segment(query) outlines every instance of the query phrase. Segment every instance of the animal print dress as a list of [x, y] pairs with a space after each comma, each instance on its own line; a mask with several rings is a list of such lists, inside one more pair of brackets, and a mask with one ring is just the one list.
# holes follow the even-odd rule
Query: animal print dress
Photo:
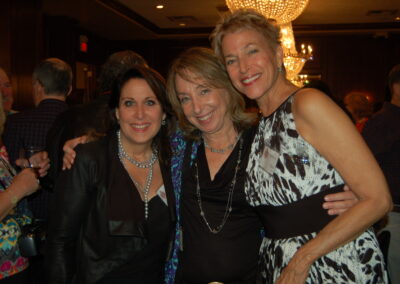
[[[343, 183], [342, 179], [335, 169], [308, 143], [297, 132], [292, 113], [292, 103], [294, 96], [292, 95], [271, 115], [261, 120], [253, 143], [247, 168], [248, 175], [245, 184], [246, 199], [254, 207], [265, 205], [279, 206], [292, 203], [325, 190], [329, 194], [329, 189]], [[373, 231], [368, 229], [353, 241], [333, 251], [317, 260], [312, 266], [306, 283], [363, 283], [387, 283], [387, 277], [383, 262], [383, 258]], [[264, 238], [260, 250], [259, 268], [261, 283], [275, 283], [283, 269], [297, 250], [316, 235], [316, 232], [289, 238], [277, 239]], [[261, 159], [263, 155], [268, 157], [268, 161]]]

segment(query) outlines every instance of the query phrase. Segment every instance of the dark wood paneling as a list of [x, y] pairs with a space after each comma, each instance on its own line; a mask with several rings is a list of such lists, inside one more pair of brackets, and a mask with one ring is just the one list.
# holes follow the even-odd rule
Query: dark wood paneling
[[400, 62], [400, 34], [391, 34], [388, 38], [376, 37], [364, 35], [348, 35], [336, 36], [332, 35], [309, 37], [297, 37], [296, 41], [300, 43], [303, 42], [311, 43], [314, 47], [315, 53], [315, 61], [307, 62], [302, 73], [318, 74], [322, 74], [322, 80], [326, 82], [330, 87], [335, 97], [342, 98], [348, 93], [356, 90], [368, 92], [374, 96], [377, 102], [383, 101], [384, 97], [384, 91], [387, 75], [391, 67]]
[[31, 73], [37, 61], [43, 54], [42, 43], [42, 33], [41, 0], [35, 0], [28, 1], [20, 0], [6, 0], [2, 2], [1, 15], [5, 15], [0, 22], [5, 25], [1, 29], [3, 38], [3, 31], [4, 29], [5, 40], [1, 46], [1, 63], [5, 65], [10, 74], [14, 93], [14, 109], [18, 110], [33, 107]]

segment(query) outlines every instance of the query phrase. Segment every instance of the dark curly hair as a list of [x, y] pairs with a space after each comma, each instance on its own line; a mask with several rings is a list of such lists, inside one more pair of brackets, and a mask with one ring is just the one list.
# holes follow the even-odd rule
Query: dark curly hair
[[[166, 116], [165, 120], [166, 124], [162, 126], [160, 130], [153, 140], [152, 146], [160, 150], [159, 153], [159, 160], [168, 161], [171, 154], [171, 149], [169, 141], [169, 137], [176, 129], [176, 123], [171, 105], [167, 99], [165, 79], [156, 71], [148, 67], [137, 65], [136, 66], [128, 70], [118, 78], [115, 81], [112, 91], [109, 103], [109, 107], [111, 111], [113, 119], [115, 119], [115, 109], [119, 107], [120, 97], [122, 89], [129, 80], [134, 79], [141, 79], [145, 80], [157, 98], [161, 106], [162, 110]], [[114, 130], [117, 125], [116, 121], [114, 124]]]
[[130, 50], [125, 50], [114, 53], [109, 57], [103, 66], [100, 74], [98, 80], [98, 90], [100, 94], [111, 92], [114, 81], [121, 75], [131, 68], [136, 65], [146, 66], [147, 68], [147, 63], [143, 57], [135, 52]]

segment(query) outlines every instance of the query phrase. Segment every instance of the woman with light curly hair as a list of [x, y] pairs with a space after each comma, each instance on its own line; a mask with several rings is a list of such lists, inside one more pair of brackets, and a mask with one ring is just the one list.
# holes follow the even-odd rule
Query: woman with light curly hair
[[[387, 283], [387, 278], [383, 258], [373, 231], [369, 227], [392, 209], [391, 199], [385, 179], [372, 154], [346, 114], [322, 92], [312, 88], [300, 89], [286, 79], [279, 28], [254, 10], [239, 10], [219, 21], [212, 35], [213, 47], [225, 66], [233, 85], [248, 98], [256, 101], [263, 115], [251, 147], [244, 189], [247, 200], [255, 209], [262, 219], [266, 234], [260, 249], [259, 272], [259, 283]], [[344, 181], [358, 196], [359, 202], [342, 214], [334, 218], [325, 214], [318, 205], [325, 194], [340, 191]]]

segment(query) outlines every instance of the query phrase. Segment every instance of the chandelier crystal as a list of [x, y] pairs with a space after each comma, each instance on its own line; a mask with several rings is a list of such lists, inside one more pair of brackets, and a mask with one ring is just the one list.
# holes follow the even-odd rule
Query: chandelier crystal
[[276, 20], [278, 25], [285, 24], [291, 22], [299, 16], [303, 11], [307, 5], [309, 0], [226, 0], [226, 3], [229, 9], [232, 11], [243, 8], [249, 8], [254, 9], [263, 14], [267, 18], [271, 18]]
[[309, 44], [307, 47], [303, 44], [301, 46], [301, 52], [297, 52], [295, 42], [293, 31], [291, 22], [280, 26], [281, 30], [281, 44], [283, 49], [284, 55], [284, 64], [286, 71], [286, 76], [288, 80], [289, 80], [298, 86], [302, 86], [304, 81], [303, 79], [307, 79], [307, 77], [301, 76], [298, 75], [302, 69], [306, 61], [312, 59], [312, 48]]

